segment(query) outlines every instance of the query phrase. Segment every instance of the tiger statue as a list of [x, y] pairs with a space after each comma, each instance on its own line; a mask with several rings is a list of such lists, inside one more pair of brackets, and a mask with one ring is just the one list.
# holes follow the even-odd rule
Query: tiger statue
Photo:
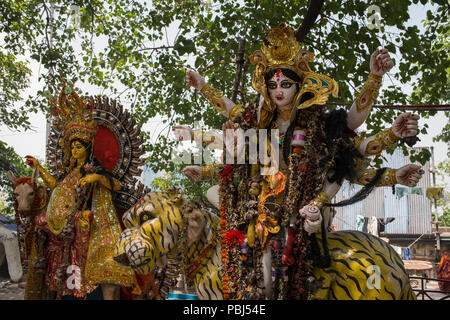
[[[182, 256], [183, 264], [182, 270], [187, 280], [192, 281], [200, 299], [223, 299], [222, 288], [222, 275], [221, 244], [218, 238], [219, 218], [214, 214], [196, 209], [176, 191], [170, 191], [165, 193], [153, 192], [148, 193], [133, 207], [124, 214], [123, 221], [127, 229], [120, 236], [115, 249], [115, 260], [125, 265], [129, 265], [138, 272], [145, 274], [153, 271], [158, 260], [163, 259], [168, 253], [178, 250]], [[314, 268], [314, 274], [316, 286], [311, 296], [313, 299], [330, 300], [415, 300], [416, 297], [411, 288], [408, 275], [400, 257], [391, 246], [379, 238], [369, 234], [357, 231], [337, 231], [326, 234], [331, 261], [330, 267], [324, 268]], [[263, 267], [266, 286], [270, 275], [269, 268]], [[271, 262], [263, 261], [263, 265], [269, 266]], [[321, 242], [321, 235], [317, 234], [318, 241]], [[270, 292], [265, 295], [270, 298]]]
[[169, 253], [173, 256], [174, 252], [180, 254], [186, 280], [194, 286], [200, 299], [207, 300], [222, 300], [221, 261], [221, 247], [218, 237], [219, 218], [213, 213], [200, 211], [191, 203], [183, 199], [178, 191], [172, 190], [164, 193], [156, 192], [149, 192], [124, 214], [122, 219], [126, 228], [122, 233], [116, 245], [115, 260], [123, 264], [132, 266], [134, 270], [142, 274], [147, 274], [153, 271], [157, 264], [164, 267], [165, 259]]

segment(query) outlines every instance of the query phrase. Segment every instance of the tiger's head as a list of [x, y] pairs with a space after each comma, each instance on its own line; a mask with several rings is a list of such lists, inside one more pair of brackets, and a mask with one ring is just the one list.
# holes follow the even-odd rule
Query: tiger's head
[[201, 211], [192, 207], [188, 201], [183, 199], [180, 191], [176, 189], [172, 189], [163, 193], [155, 192], [151, 192], [147, 194], [123, 215], [123, 221], [126, 228], [120, 236], [115, 248], [115, 260], [122, 264], [130, 266], [139, 273], [146, 274], [153, 271], [158, 260], [176, 247], [180, 233], [183, 229], [183, 224], [187, 222], [186, 235], [187, 239], [186, 243], [187, 247], [197, 240], [206, 223], [204, 215]]

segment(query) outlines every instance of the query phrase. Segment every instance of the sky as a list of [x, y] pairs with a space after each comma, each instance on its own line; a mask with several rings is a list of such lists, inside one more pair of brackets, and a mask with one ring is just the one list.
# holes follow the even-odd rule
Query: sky
[[[16, 153], [23, 157], [26, 155], [31, 155], [41, 159], [45, 159], [46, 122], [44, 114], [40, 113], [36, 114], [30, 112], [29, 117], [33, 129], [25, 132], [19, 132], [11, 130], [5, 127], [0, 127], [0, 139], [15, 149]], [[437, 115], [429, 119], [419, 119], [419, 127], [422, 127], [425, 122], [429, 126], [427, 135], [419, 134], [420, 141], [415, 145], [418, 147], [434, 147], [435, 164], [447, 159], [448, 146], [443, 142], [435, 143], [431, 139], [439, 134], [448, 121], [443, 112], [438, 112]], [[23, 92], [23, 97], [34, 94], [40, 86], [38, 79], [40, 67], [38, 63], [32, 61], [31, 65], [32, 75], [30, 88]], [[412, 8], [410, 13], [411, 19], [409, 24], [414, 25], [419, 25], [421, 20], [425, 18], [426, 11], [423, 6], [419, 4]], [[144, 131], [160, 132], [167, 125], [162, 123], [161, 118], [154, 118], [142, 127]], [[400, 83], [391, 77], [385, 77], [384, 84], [389, 85], [391, 81]], [[89, 92], [93, 95], [102, 93], [89, 88]], [[402, 90], [408, 91], [408, 87], [402, 86]], [[442, 181], [437, 180], [438, 184], [442, 184]], [[173, 30], [173, 37], [177, 30]], [[85, 87], [80, 89], [86, 90]]]

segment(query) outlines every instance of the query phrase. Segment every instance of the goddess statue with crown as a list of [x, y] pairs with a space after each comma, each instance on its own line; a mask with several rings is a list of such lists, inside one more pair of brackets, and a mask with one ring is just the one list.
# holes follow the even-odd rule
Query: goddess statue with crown
[[42, 179], [52, 192], [46, 210], [34, 218], [36, 226], [46, 234], [48, 239], [43, 257], [39, 257], [35, 251], [32, 257], [35, 261], [32, 273], [44, 273], [45, 287], [50, 294], [46, 297], [39, 296], [40, 292], [32, 292], [32, 287], [28, 292], [28, 299], [55, 298], [59, 299], [67, 295], [73, 295], [78, 298], [84, 298], [101, 284], [104, 299], [119, 299], [119, 287], [133, 287], [136, 283], [135, 273], [130, 268], [119, 264], [113, 260], [113, 247], [121, 232], [121, 228], [112, 199], [111, 193], [121, 189], [121, 184], [109, 171], [102, 167], [94, 155], [94, 140], [99, 126], [93, 116], [92, 102], [87, 103], [74, 89], [64, 85], [52, 110], [53, 125], [61, 133], [59, 149], [63, 160], [59, 164], [58, 175], [52, 175], [32, 156], [26, 156], [26, 163], [32, 167], [37, 168]]
[[[418, 165], [410, 164], [398, 169], [383, 168], [377, 169], [368, 167], [365, 157], [380, 154], [382, 150], [397, 143], [400, 139], [416, 135], [418, 116], [407, 113], [400, 115], [395, 121], [392, 127], [372, 136], [358, 135], [354, 132], [366, 119], [381, 87], [383, 75], [393, 67], [393, 63], [386, 49], [377, 50], [370, 56], [370, 74], [348, 112], [344, 110], [325, 111], [324, 107], [330, 95], [338, 97], [338, 84], [330, 77], [314, 72], [308, 64], [315, 58], [312, 53], [302, 49], [295, 37], [293, 29], [283, 24], [269, 31], [261, 47], [249, 57], [251, 63], [256, 66], [252, 79], [253, 88], [259, 93], [259, 99], [256, 103], [245, 106], [233, 102], [205, 81], [201, 75], [194, 71], [188, 71], [186, 77], [187, 85], [199, 90], [215, 109], [230, 120], [223, 126], [225, 136], [236, 130], [278, 130], [278, 135], [266, 134], [267, 159], [258, 163], [248, 163], [251, 156], [248, 151], [252, 137], [245, 142], [248, 148], [237, 152], [244, 153], [246, 162], [242, 164], [215, 164], [201, 167], [195, 166], [186, 167], [183, 171], [192, 180], [215, 178], [220, 181], [218, 205], [221, 217], [223, 248], [222, 252], [223, 270], [223, 294], [225, 299], [306, 299], [313, 266], [324, 267], [329, 263], [325, 233], [331, 222], [331, 200], [339, 189], [344, 179], [364, 186], [362, 190], [343, 204], [351, 204], [364, 198], [375, 186], [391, 186], [397, 183], [415, 187], [424, 172]], [[226, 152], [235, 156], [234, 145], [226, 144]], [[275, 157], [270, 151], [279, 149]], [[233, 239], [242, 244], [233, 246]]]

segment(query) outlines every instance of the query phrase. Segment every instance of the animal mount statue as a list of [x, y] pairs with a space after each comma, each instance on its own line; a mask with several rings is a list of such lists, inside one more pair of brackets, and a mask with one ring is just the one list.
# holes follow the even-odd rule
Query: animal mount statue
[[[146, 274], [153, 271], [158, 261], [170, 254], [180, 254], [180, 272], [184, 273], [186, 279], [192, 282], [200, 299], [223, 299], [223, 264], [221, 256], [222, 241], [228, 241], [228, 245], [240, 246], [242, 254], [247, 250], [245, 241], [240, 241], [239, 237], [223, 239], [218, 238], [219, 218], [211, 213], [201, 211], [174, 191], [163, 193], [151, 192], [146, 195], [122, 217], [127, 228], [121, 235], [116, 245], [115, 260], [131, 267], [141, 273]], [[308, 296], [312, 299], [361, 300], [378, 299], [411, 300], [416, 298], [410, 286], [408, 275], [399, 256], [389, 244], [374, 236], [357, 231], [338, 231], [327, 234], [330, 265], [325, 268], [314, 267], [314, 281], [310, 282]], [[262, 294], [269, 299], [273, 299], [277, 284], [271, 281], [270, 266], [263, 260], [264, 280], [266, 286]], [[318, 242], [321, 243], [321, 235], [317, 234]]]
[[[114, 100], [104, 97], [80, 97], [75, 90], [65, 83], [57, 99], [51, 101], [53, 121], [47, 146], [47, 158], [48, 170], [41, 165], [38, 160], [31, 156], [26, 156], [26, 163], [37, 170], [43, 181], [50, 190], [49, 200], [35, 216], [30, 217], [35, 236], [31, 240], [33, 250], [30, 257], [32, 269], [27, 280], [33, 288], [25, 298], [30, 299], [62, 299], [69, 294], [77, 298], [85, 298], [98, 287], [102, 289], [104, 300], [116, 300], [124, 296], [128, 299], [140, 294], [150, 277], [141, 278], [131, 269], [115, 263], [112, 256], [114, 245], [122, 230], [120, 223], [121, 214], [129, 208], [146, 192], [145, 187], [134, 178], [143, 171], [139, 167], [144, 164], [142, 142], [140, 128], [123, 107]], [[30, 277], [38, 278], [41, 286], [33, 286]]]
[[[259, 95], [252, 101], [244, 104], [228, 99], [219, 88], [215, 88], [199, 73], [193, 70], [186, 71], [186, 85], [195, 88], [212, 106], [229, 120], [223, 124], [224, 163], [200, 166], [187, 166], [182, 170], [191, 180], [210, 179], [218, 181], [218, 201], [222, 239], [223, 283], [223, 299], [262, 299], [269, 297], [276, 299], [308, 299], [311, 291], [308, 287], [318, 281], [316, 268], [326, 269], [332, 267], [332, 252], [327, 243], [325, 230], [332, 224], [331, 207], [353, 204], [366, 198], [374, 188], [399, 184], [414, 187], [424, 172], [418, 165], [409, 164], [400, 168], [374, 168], [369, 165], [369, 158], [396, 144], [403, 138], [413, 138], [418, 132], [418, 116], [410, 113], [401, 114], [390, 127], [370, 136], [355, 132], [366, 120], [382, 85], [383, 76], [395, 65], [386, 49], [377, 49], [369, 57], [370, 74], [348, 110], [327, 107], [328, 98], [338, 98], [339, 86], [335, 80], [313, 70], [314, 54], [304, 49], [292, 28], [282, 23], [269, 31], [260, 48], [248, 56], [248, 61], [255, 66], [252, 76], [252, 87]], [[336, 203], [331, 202], [345, 180], [365, 186], [349, 199]], [[240, 248], [236, 243], [246, 240], [247, 248]], [[356, 241], [364, 243], [361, 237], [355, 234]], [[389, 255], [388, 251], [379, 248], [385, 257]], [[360, 292], [366, 293], [362, 286]]]
[[46, 297], [46, 292], [44, 284], [44, 272], [37, 271], [46, 265], [44, 257], [44, 246], [46, 239], [45, 235], [37, 229], [34, 219], [37, 216], [46, 208], [48, 201], [48, 195], [45, 187], [37, 184], [38, 170], [35, 169], [31, 177], [24, 176], [16, 178], [12, 171], [8, 171], [8, 177], [13, 184], [15, 201], [14, 203], [16, 226], [17, 224], [19, 245], [21, 256], [22, 267], [26, 276], [26, 286], [24, 295], [24, 299], [40, 299]]
[[129, 265], [135, 270], [144, 275], [154, 271], [155, 266], [165, 260], [168, 256], [174, 260], [178, 260], [178, 273], [170, 275], [175, 278], [179, 272], [183, 273], [188, 284], [193, 284], [200, 299], [223, 299], [221, 291], [222, 285], [220, 271], [221, 263], [220, 252], [221, 248], [218, 236], [218, 230], [219, 218], [212, 213], [200, 211], [195, 205], [182, 198], [178, 192], [172, 190], [165, 193], [149, 192], [134, 206], [123, 215], [123, 223], [127, 228], [121, 235], [116, 245], [115, 260], [125, 265]]

